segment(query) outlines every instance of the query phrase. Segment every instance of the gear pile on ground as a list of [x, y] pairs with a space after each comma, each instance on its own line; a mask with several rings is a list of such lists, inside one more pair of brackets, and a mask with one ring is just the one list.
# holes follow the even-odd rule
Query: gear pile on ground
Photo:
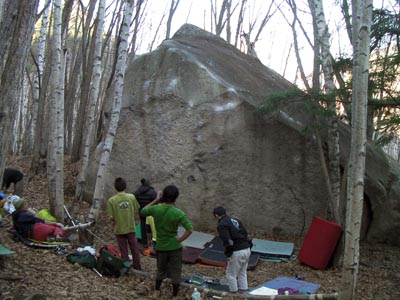
[[[90, 269], [68, 262], [65, 257], [65, 253], [58, 253], [53, 248], [49, 250], [30, 248], [14, 241], [7, 231], [7, 225], [4, 221], [0, 231], [0, 244], [16, 252], [14, 255], [0, 256], [0, 299], [119, 299], [150, 299], [154, 283], [152, 279], [137, 275], [124, 275], [117, 278], [113, 277], [101, 277]], [[373, 245], [362, 243], [361, 250], [360, 269], [357, 286], [357, 299], [369, 300], [378, 299], [400, 299], [400, 291], [397, 286], [400, 281], [400, 248], [383, 245]], [[302, 277], [309, 282], [320, 284], [319, 293], [330, 293], [337, 292], [341, 283], [341, 271], [331, 267], [324, 271], [313, 269], [296, 261], [279, 263], [262, 261], [257, 264], [255, 270], [248, 272], [249, 287], [255, 287], [260, 284], [281, 276], [293, 278], [297, 275]], [[46, 175], [39, 175], [31, 178], [25, 185], [24, 195], [33, 208], [48, 208], [47, 185]], [[95, 238], [93, 248], [98, 249], [105, 243], [112, 245], [116, 244], [105, 214], [101, 214], [96, 233], [101, 240]], [[222, 278], [224, 274], [224, 269], [208, 266], [184, 265], [183, 276], [189, 276], [197, 273], [216, 278]], [[76, 168], [71, 168], [67, 162], [65, 168], [65, 188], [70, 194], [66, 199], [66, 204], [71, 201], [76, 180]], [[264, 236], [258, 238], [295, 243], [295, 255], [299, 251], [302, 241], [302, 237]], [[13, 157], [8, 160], [8, 164], [21, 170], [29, 176], [29, 160]], [[142, 268], [151, 274], [155, 274], [156, 266], [156, 258], [142, 255]], [[172, 292], [168, 284], [162, 287], [162, 299], [169, 299]], [[192, 291], [187, 288], [182, 288], [180, 292], [180, 299], [189, 299]], [[89, 207], [88, 203], [82, 203], [81, 212], [86, 213]]]

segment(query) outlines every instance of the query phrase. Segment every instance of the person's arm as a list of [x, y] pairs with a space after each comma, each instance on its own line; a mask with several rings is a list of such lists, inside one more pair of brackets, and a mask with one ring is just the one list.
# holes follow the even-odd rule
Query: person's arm
[[181, 217], [180, 223], [183, 227], [185, 230], [183, 234], [179, 237], [176, 238], [176, 240], [180, 243], [185, 240], [191, 235], [193, 231], [193, 227], [191, 222], [185, 214], [183, 214], [182, 219]]
[[176, 238], [176, 240], [180, 243], [187, 239], [192, 233], [192, 230], [185, 230], [183, 234], [179, 237]]
[[220, 224], [217, 229], [220, 237], [222, 239], [225, 250], [224, 253], [228, 258], [233, 255], [233, 242], [230, 235], [229, 228], [224, 224]]

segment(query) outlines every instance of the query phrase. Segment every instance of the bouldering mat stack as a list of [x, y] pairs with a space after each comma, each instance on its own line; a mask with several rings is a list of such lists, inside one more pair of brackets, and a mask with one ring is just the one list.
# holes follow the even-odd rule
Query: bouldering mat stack
[[187, 246], [183, 248], [182, 259], [183, 262], [189, 264], [193, 264], [197, 262], [199, 255], [205, 250], [192, 247], [187, 247]]
[[278, 295], [278, 290], [284, 288], [288, 288], [299, 291], [299, 293], [304, 294], [310, 294], [315, 293], [320, 286], [319, 284], [312, 283], [292, 278], [284, 277], [279, 277], [264, 283], [245, 293], [247, 294], [256, 295]]
[[[201, 263], [214, 266], [221, 267], [225, 267], [227, 260], [224, 251], [223, 243], [220, 237], [217, 236], [206, 245], [207, 247], [200, 254], [198, 259]], [[257, 264], [259, 259], [259, 255], [255, 253], [252, 253], [249, 262], [248, 266], [248, 270], [251, 270], [255, 268]]]
[[298, 257], [301, 262], [310, 266], [316, 269], [324, 270], [327, 266], [334, 251], [342, 231], [341, 225], [323, 219], [318, 217], [314, 217], [308, 232], [304, 240], [301, 248]]
[[[206, 244], [208, 244], [215, 236], [213, 235], [196, 231], [193, 231], [191, 235], [184, 241], [182, 242], [183, 246], [183, 250], [182, 259], [184, 263], [193, 264], [197, 262], [199, 256], [204, 249]], [[178, 236], [182, 235], [184, 231], [184, 227], [178, 227]]]
[[261, 259], [276, 258], [282, 258], [289, 259], [293, 255], [294, 247], [294, 243], [283, 242], [279, 242], [254, 238], [252, 241], [253, 243], [252, 252], [259, 254]]

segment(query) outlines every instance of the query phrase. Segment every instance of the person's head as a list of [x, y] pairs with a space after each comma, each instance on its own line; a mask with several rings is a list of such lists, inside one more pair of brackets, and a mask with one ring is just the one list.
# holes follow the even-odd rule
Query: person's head
[[127, 184], [126, 186], [126, 181], [121, 177], [117, 177], [115, 180], [114, 185], [115, 189], [119, 192], [123, 192], [122, 191], [126, 190]]
[[221, 219], [220, 218], [226, 215], [226, 211], [224, 207], [220, 206], [219, 206], [215, 208], [214, 207], [213, 213], [215, 218], [216, 217], [217, 219]]
[[25, 208], [26, 204], [26, 200], [17, 196], [13, 196], [14, 198], [14, 200], [12, 202], [13, 205], [16, 210], [21, 210]]
[[165, 203], [174, 203], [178, 197], [179, 196], [179, 192], [178, 188], [174, 185], [168, 185], [163, 189], [162, 196], [160, 202]]
[[144, 186], [150, 186], [150, 180], [147, 178], [142, 178], [141, 180], [141, 184]]

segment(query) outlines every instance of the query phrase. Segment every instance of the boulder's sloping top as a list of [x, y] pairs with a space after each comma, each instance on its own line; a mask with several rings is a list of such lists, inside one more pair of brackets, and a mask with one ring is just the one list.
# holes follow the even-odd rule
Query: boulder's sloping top
[[[258, 103], [264, 94], [293, 88], [292, 84], [274, 71], [266, 67], [257, 59], [245, 54], [223, 40], [193, 25], [186, 24], [174, 35], [172, 39], [166, 40], [154, 51], [137, 57], [127, 71], [127, 75], [140, 72], [140, 76], [132, 76], [145, 83], [139, 90], [134, 82], [127, 87], [127, 93], [134, 95], [125, 105], [129, 106], [136, 102], [146, 101], [150, 95], [173, 94], [182, 98], [191, 106], [201, 105], [201, 104], [229, 99], [226, 103], [231, 102], [235, 106], [237, 102], [246, 101], [252, 104]], [[144, 64], [146, 68], [142, 69]]]

